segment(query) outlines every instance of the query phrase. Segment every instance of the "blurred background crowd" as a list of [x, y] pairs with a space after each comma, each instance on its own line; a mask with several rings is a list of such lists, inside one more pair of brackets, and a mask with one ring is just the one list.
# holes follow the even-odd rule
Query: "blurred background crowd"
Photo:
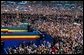
[[51, 43], [48, 43], [47, 46], [43, 44], [42, 44], [37, 47], [36, 46], [35, 44], [23, 46], [21, 44], [19, 47], [12, 49], [14, 48], [9, 48], [9, 54], [18, 54], [16, 53], [22, 54], [26, 53], [27, 54], [34, 54], [32, 53], [41, 54], [82, 54], [83, 52], [83, 2], [81, 1], [21, 1], [23, 2], [17, 1], [18, 2], [12, 1], [2, 1], [1, 4], [1, 27], [7, 27], [18, 26], [22, 23], [29, 23], [31, 24], [31, 28], [33, 28], [37, 30], [40, 30], [41, 32], [45, 32], [53, 37], [54, 41], [53, 44], [54, 44], [52, 47]]

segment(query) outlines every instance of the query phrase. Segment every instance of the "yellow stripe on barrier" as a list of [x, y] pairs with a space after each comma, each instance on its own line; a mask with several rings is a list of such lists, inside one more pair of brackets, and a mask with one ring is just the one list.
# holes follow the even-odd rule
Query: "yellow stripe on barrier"
[[23, 32], [28, 30], [8, 30], [8, 32]]
[[1, 31], [8, 31], [8, 29], [1, 29]]
[[1, 36], [1, 38], [39, 38], [39, 36]]
[[26, 32], [28, 30], [11, 30], [5, 29], [1, 29], [1, 32], [6, 32], [4, 31], [11, 32]]

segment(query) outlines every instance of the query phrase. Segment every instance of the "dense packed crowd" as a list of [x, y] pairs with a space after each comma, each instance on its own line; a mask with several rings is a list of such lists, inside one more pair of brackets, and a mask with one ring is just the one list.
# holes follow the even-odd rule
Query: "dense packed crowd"
[[18, 47], [9, 47], [7, 50], [6, 48], [7, 54], [82, 54], [83, 52], [83, 48], [81, 44], [77, 43], [72, 47], [71, 48], [72, 44], [71, 42], [69, 43], [70, 42], [66, 42], [66, 40], [59, 39], [61, 40], [56, 43], [54, 44], [56, 45], [53, 45], [47, 41], [43, 41], [43, 43], [39, 45], [37, 45], [34, 43], [29, 43], [31, 44], [26, 43], [25, 45], [25, 43], [21, 43]]
[[[20, 45], [19, 47], [12, 49], [13, 48], [9, 48], [9, 54], [17, 54], [15, 53], [24, 54], [22, 53], [29, 54], [34, 54], [32, 53], [41, 54], [80, 54], [78, 53], [82, 54], [83, 52], [83, 16], [82, 14], [84, 13], [78, 10], [75, 9], [77, 8], [73, 8], [77, 11], [73, 11], [73, 9], [67, 11], [66, 9], [64, 10], [62, 10], [58, 9], [57, 11], [51, 8], [52, 7], [47, 7], [45, 6], [41, 8], [43, 9], [42, 10], [36, 8], [36, 10], [36, 11], [38, 14], [35, 13], [34, 15], [34, 13], [32, 14], [27, 18], [17, 18], [19, 19], [15, 18], [2, 18], [1, 23], [1, 25], [2, 27], [9, 26], [7, 27], [12, 26], [10, 27], [14, 26], [18, 26], [22, 23], [24, 22], [28, 22], [31, 23], [31, 27], [36, 29], [37, 30], [41, 30], [39, 31], [45, 32], [50, 35], [54, 38], [53, 47], [50, 43], [46, 44], [49, 46], [45, 46], [44, 44], [40, 45], [37, 47], [36, 46], [34, 43], [35, 46], [32, 46], [33, 44], [29, 46], [30, 45], [22, 46]], [[38, 12], [42, 13], [41, 12], [42, 11], [43, 16], [42, 14], [41, 16]], [[52, 13], [53, 15], [50, 14]], [[34, 9], [35, 10], [34, 8], [31, 9]], [[48, 12], [49, 10], [49, 14]], [[32, 16], [33, 15], [35, 16]]]
[[[30, 20], [31, 20], [30, 24], [31, 22], [31, 27], [36, 29], [37, 30], [41, 30], [39, 31], [45, 32], [53, 37], [54, 39], [53, 45], [54, 45], [56, 46], [54, 47], [55, 46], [50, 47], [52, 48], [44, 47], [43, 48], [43, 44], [42, 46], [38, 46], [36, 49], [32, 50], [34, 48], [30, 47], [25, 46], [24, 48], [20, 48], [23, 50], [18, 49], [18, 50], [17, 52], [15, 48], [14, 51], [16, 54], [19, 50], [20, 52], [18, 53], [22, 54], [25, 53], [25, 50], [26, 52], [26, 54], [34, 54], [32, 53], [41, 54], [80, 54], [78, 53], [82, 54], [83, 52], [82, 53], [83, 49], [83, 22], [82, 18], [83, 19], [82, 17], [80, 18], [81, 17], [73, 18], [71, 20], [71, 16], [70, 19], [67, 17], [60, 17], [62, 18], [56, 17], [50, 17], [48, 18], [43, 16], [38, 18], [33, 19], [32, 17]], [[26, 50], [24, 49], [27, 48], [31, 50], [27, 50], [29, 51], [30, 51], [30, 53]], [[56, 51], [54, 52], [53, 53], [52, 50], [54, 48], [56, 50], [54, 50], [53, 51]], [[78, 20], [74, 20], [77, 19], [78, 18]], [[40, 49], [42, 50], [37, 50]], [[29, 19], [27, 20], [29, 21]], [[56, 49], [55, 48], [56, 47], [57, 48]], [[50, 51], [49, 49], [50, 49], [51, 49]], [[11, 52], [10, 54], [12, 54]], [[41, 52], [42, 51], [44, 52]]]
[[[45, 14], [45, 15], [49, 15], [49, 14], [62, 14], [63, 13], [63, 14], [69, 14], [70, 13], [70, 14], [73, 14], [73, 13], [70, 12], [74, 12], [74, 15], [76, 11], [78, 11], [78, 13], [83, 12], [83, 4], [82, 1], [81, 2], [69, 2], [67, 1], [67, 2], [63, 1], [61, 2], [59, 1], [59, 2], [55, 1], [53, 2], [44, 1], [43, 3], [42, 1], [36, 2], [35, 4], [34, 2], [28, 2], [28, 1], [25, 1], [25, 2], [14, 2], [14, 1], [7, 1], [7, 2], [3, 2], [1, 6], [1, 10], [3, 14], [4, 12], [9, 12], [9, 13], [12, 13], [12, 12], [17, 12], [17, 11], [22, 13], [31, 13], [31, 14]], [[20, 3], [24, 3], [24, 4], [20, 4]], [[62, 11], [59, 13], [59, 11]], [[67, 12], [68, 10], [69, 12]], [[25, 3], [26, 2], [26, 3]], [[75, 11], [75, 12], [74, 12]]]
[[[83, 21], [82, 20], [80, 21], [81, 18], [78, 19], [80, 20], [75, 20], [76, 18], [75, 19], [73, 18], [68, 20], [68, 17], [67, 19], [62, 17], [62, 19], [58, 20], [51, 19], [53, 20], [50, 19], [50, 21], [47, 20], [46, 22], [45, 20], [43, 21], [38, 20], [37, 22], [34, 22], [36, 23], [32, 26], [38, 29], [39, 30], [46, 32], [50, 35], [57, 40], [58, 40], [57, 36], [59, 36], [60, 37], [62, 42], [60, 42], [60, 48], [64, 49], [63, 48], [65, 49], [67, 48], [70, 50], [66, 50], [68, 55], [68, 53], [71, 54], [69, 53], [73, 54], [71, 53], [74, 52], [73, 50], [77, 51], [74, 49], [76, 46], [81, 46], [83, 49]], [[77, 50], [78, 52], [77, 53], [81, 51]], [[76, 47], [79, 48], [81, 47]], [[77, 18], [78, 18], [78, 17], [77, 16]], [[82, 19], [83, 19], [83, 18], [82, 17]], [[56, 40], [56, 42], [57, 42], [57, 41]], [[58, 42], [59, 44], [59, 41]], [[71, 52], [71, 51], [72, 51], [72, 52]]]

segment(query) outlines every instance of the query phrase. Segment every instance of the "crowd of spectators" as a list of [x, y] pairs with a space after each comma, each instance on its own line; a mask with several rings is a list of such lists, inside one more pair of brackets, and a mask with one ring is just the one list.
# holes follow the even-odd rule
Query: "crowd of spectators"
[[[33, 52], [34, 50], [32, 51], [31, 55], [32, 53], [42, 54], [43, 53], [48, 54], [46, 53], [52, 54], [50, 53], [55, 54], [76, 54], [81, 53], [82, 55], [83, 51], [82, 53], [83, 49], [83, 20], [80, 19], [84, 19], [82, 17], [80, 18], [76, 17], [78, 18], [73, 18], [72, 17], [69, 19], [66, 17], [61, 17], [63, 18], [56, 17], [58, 18], [51, 16], [53, 17], [48, 17], [48, 18], [46, 17], [42, 17], [34, 19], [33, 18], [29, 19], [31, 20], [30, 24], [31, 22], [31, 27], [36, 29], [37, 30], [41, 30], [39, 31], [45, 32], [50, 35], [54, 38], [54, 45], [58, 45], [56, 46], [55, 46], [58, 50], [55, 51], [57, 52], [52, 52], [48, 51], [48, 50], [53, 48], [54, 47], [48, 48], [46, 47], [42, 47], [41, 46], [42, 50], [43, 51], [45, 52], [40, 53], [42, 52], [40, 50], [38, 51], [36, 50], [39, 49], [40, 47], [37, 48], [36, 49], [35, 51], [36, 51], [38, 52]], [[43, 48], [46, 49], [47, 48], [47, 52], [45, 51], [43, 49]], [[76, 19], [79, 18], [77, 19], [79, 20], [74, 20]], [[24, 47], [27, 48], [27, 47], [28, 46]], [[14, 50], [14, 51], [18, 52], [15, 50]], [[25, 52], [24, 48], [23, 49]], [[29, 54], [31, 53], [26, 53]], [[58, 47], [59, 45], [59, 49]]]
[[[80, 13], [80, 12], [83, 12], [83, 4], [82, 1], [81, 2], [68, 2], [69, 1], [65, 2], [65, 1], [62, 1], [62, 2], [59, 1], [59, 2], [55, 1], [54, 2], [47, 2], [46, 0], [45, 2], [40, 1], [35, 3], [33, 2], [31, 3], [31, 2], [27, 2], [26, 0], [25, 2], [14, 2], [14, 1], [7, 1], [7, 2], [2, 2], [2, 4], [1, 4], [1, 10], [3, 14], [4, 12], [9, 12], [9, 13], [12, 13], [12, 12], [17, 12], [17, 11], [22, 13], [31, 13], [31, 14], [45, 14], [45, 15], [49, 15], [49, 14], [56, 14], [57, 13], [57, 14], [61, 14], [64, 13], [67, 14], [68, 13], [69, 14], [70, 12], [74, 12], [75, 11], [75, 12], [78, 11]], [[20, 3], [24, 3], [24, 4], [20, 4]], [[60, 13], [58, 12], [61, 11]], [[69, 11], [69, 12], [66, 11]], [[26, 3], [25, 2], [26, 2]]]
[[[7, 54], [82, 54], [83, 53], [83, 48], [82, 45], [78, 43], [75, 43], [75, 45], [72, 45], [71, 41], [70, 43], [69, 42], [66, 42], [66, 40], [63, 41], [63, 39], [60, 39], [60, 41], [59, 42], [55, 43], [55, 45], [53, 45], [50, 42], [47, 41], [43, 41], [43, 43], [39, 45], [36, 45], [35, 43], [30, 43], [30, 44], [28, 44], [26, 43], [26, 44], [25, 43], [20, 43], [20, 45], [16, 47], [10, 47], [5, 50], [7, 51]], [[73, 46], [72, 48], [71, 46]], [[68, 41], [70, 41], [68, 40]]]
[[[17, 53], [21, 54], [25, 53], [26, 54], [30, 54], [34, 53], [39, 54], [80, 54], [78, 53], [82, 54], [83, 52], [83, 14], [82, 16], [83, 12], [79, 11], [80, 10], [74, 9], [77, 11], [73, 11], [73, 9], [69, 10], [59, 10], [61, 9], [57, 10], [52, 9], [52, 7], [43, 6], [42, 8], [38, 8], [38, 10], [36, 7], [36, 11], [33, 12], [37, 12], [37, 14], [35, 13], [37, 15], [34, 15], [34, 13], [32, 14], [33, 11], [31, 9], [32, 13], [31, 11], [31, 17], [25, 18], [17, 18], [19, 19], [15, 18], [2, 18], [1, 23], [2, 27], [7, 26], [12, 26], [10, 27], [15, 26], [17, 26], [21, 24], [23, 22], [30, 22], [32, 24], [31, 27], [36, 29], [37, 30], [41, 30], [39, 31], [45, 32], [50, 35], [54, 38], [54, 46], [49, 47], [49, 43], [47, 47], [43, 44], [37, 47], [33, 47], [29, 46], [28, 45], [23, 47], [19, 46], [18, 48], [14, 49], [13, 50], [12, 48], [13, 52], [11, 52], [11, 48], [9, 48], [10, 50], [9, 49], [9, 54], [13, 54]], [[41, 10], [43, 15], [40, 15], [39, 16], [39, 11], [40, 13], [41, 14]], [[31, 8], [35, 10], [35, 9], [31, 7]], [[33, 15], [35, 16], [32, 16]]]
[[[79, 18], [78, 17], [76, 18], [67, 19], [69, 18], [66, 19], [66, 17], [62, 18], [64, 17], [61, 18], [57, 19], [59, 18], [55, 18], [58, 20], [55, 20], [51, 18], [49, 18], [51, 19], [46, 21], [46, 20], [43, 21], [39, 20], [35, 21], [34, 25], [31, 25], [34, 27], [39, 30], [44, 31], [42, 32], [47, 32], [47, 34], [51, 35], [55, 40], [55, 44], [60, 43], [60, 47], [61, 49], [58, 49], [62, 52], [60, 53], [65, 53], [61, 51], [62, 48], [64, 50], [67, 49], [66, 52], [68, 54], [72, 54], [72, 52], [76, 51], [76, 53], [80, 52], [80, 51], [75, 49], [76, 47], [79, 48], [81, 48], [76, 46], [81, 46], [83, 49], [83, 23], [82, 19], [81, 21], [79, 20], [84, 18]], [[62, 39], [57, 42], [58, 38], [56, 37], [59, 36], [59, 38]], [[78, 18], [78, 20], [74, 20], [77, 19]], [[60, 41], [62, 42], [59, 42]]]

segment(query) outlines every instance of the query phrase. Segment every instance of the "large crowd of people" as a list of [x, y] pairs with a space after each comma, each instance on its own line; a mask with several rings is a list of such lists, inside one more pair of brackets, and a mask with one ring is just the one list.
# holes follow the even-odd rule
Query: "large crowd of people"
[[[83, 54], [83, 12], [78, 10], [75, 8], [74, 7], [75, 11], [73, 11], [73, 9], [66, 10], [68, 9], [63, 10], [57, 9], [55, 11], [54, 7], [52, 10], [52, 7], [44, 6], [41, 8], [41, 7], [37, 9], [37, 8], [35, 5], [34, 8], [29, 6], [30, 7], [32, 12], [30, 12], [30, 16], [28, 15], [24, 17], [28, 17], [26, 18], [2, 18], [1, 21], [1, 27], [5, 27], [9, 26], [7, 27], [17, 26], [24, 22], [28, 22], [31, 23], [31, 27], [36, 29], [37, 30], [41, 30], [39, 31], [45, 32], [53, 37], [54, 40], [53, 45], [54, 43], [53, 47], [49, 42], [48, 45], [48, 46], [43, 45], [45, 44], [39, 45], [37, 48], [36, 45], [34, 44], [35, 46], [33, 46], [33, 44], [29, 46], [30, 45], [22, 46], [20, 45], [19, 47], [12, 49], [14, 48], [9, 48], [9, 54], [18, 54], [16, 53], [23, 54], [34, 54], [32, 53], [39, 54]], [[76, 6], [77, 4], [75, 5], [78, 9], [80, 6]], [[36, 11], [32, 11], [33, 8], [35, 10], [36, 8]], [[80, 10], [82, 9], [81, 7]], [[35, 13], [36, 12], [38, 13]]]
[[[28, 13], [28, 14], [45, 14], [45, 15], [52, 15], [52, 14], [70, 14], [71, 15], [76, 13], [76, 10], [78, 12], [78, 15], [82, 14], [80, 12], [83, 12], [83, 4], [82, 1], [81, 2], [77, 2], [75, 1], [75, 2], [69, 2], [68, 0], [67, 2], [63, 1], [62, 2], [59, 1], [59, 2], [55, 1], [54, 2], [48, 2], [48, 1], [45, 1], [45, 2], [40, 1], [35, 3], [34, 2], [27, 2], [26, 0], [25, 2], [15, 2], [13, 1], [13, 2], [9, 2], [8, 0], [7, 2], [2, 2], [2, 5], [1, 5], [1, 11], [2, 11], [1, 13], [4, 13], [4, 12], [9, 12], [9, 13], [12, 13], [12, 12], [14, 13], [17, 12], [17, 11], [21, 13]], [[71, 12], [74, 12], [74, 13], [71, 13]], [[25, 3], [26, 1], [27, 3]], [[23, 3], [21, 4], [21, 3]], [[23, 4], [24, 3], [24, 4]], [[68, 11], [68, 12], [67, 12]]]
[[[53, 37], [54, 39], [57, 39], [55, 40], [55, 44], [60, 43], [60, 49], [59, 50], [61, 50], [61, 47], [64, 51], [67, 48], [69, 49], [65, 51], [67, 52], [67, 55], [69, 53], [71, 54], [72, 52], [75, 52], [73, 50], [75, 50], [75, 47], [80, 48], [80, 47], [77, 47], [77, 46], [82, 46], [83, 47], [83, 21], [81, 19], [83, 19], [83, 18], [79, 18], [77, 17], [77, 18], [71, 18], [71, 19], [68, 19], [68, 18], [66, 19], [66, 17], [63, 18], [63, 17], [62, 18], [59, 18], [60, 20], [58, 20], [58, 18], [56, 18], [57, 20], [55, 20], [51, 18], [51, 19], [46, 21], [45, 19], [44, 21], [40, 21], [40, 20], [38, 20], [34, 23], [33, 27], [35, 27], [36, 29], [41, 30], [41, 31], [46, 32]], [[60, 40], [57, 42], [58, 38], [57, 38], [58, 35], [61, 40]], [[75, 53], [81, 52], [79, 50], [77, 50], [78, 52]], [[78, 20], [74, 20], [78, 18]], [[63, 42], [65, 42], [63, 43]], [[47, 19], [47, 18], [46, 18]], [[49, 18], [48, 18], [49, 19]], [[63, 53], [63, 52], [62, 53]]]
[[[67, 42], [65, 39], [62, 38], [58, 40], [59, 41], [54, 44], [56, 45], [52, 45], [50, 42], [46, 41], [43, 41], [43, 43], [39, 45], [37, 45], [34, 43], [29, 43], [31, 44], [25, 43], [27, 44], [23, 43], [20, 43], [20, 45], [16, 47], [10, 47], [6, 49], [8, 55], [9, 54], [82, 54], [83, 52], [83, 47], [81, 46], [84, 46], [79, 43], [75, 43], [77, 42], [73, 43], [73, 46], [72, 43], [71, 39], [69, 43], [69, 39]], [[59, 38], [58, 36], [57, 38]], [[56, 41], [57, 41], [57, 40], [56, 39]]]
[[81, 44], [77, 44], [73, 47], [72, 48], [70, 44], [72, 43], [68, 44], [70, 43], [65, 43], [61, 41], [62, 42], [57, 43], [59, 42], [55, 43], [55, 45], [53, 45], [47, 41], [43, 41], [43, 43], [39, 45], [37, 45], [34, 43], [29, 43], [31, 44], [25, 43], [27, 44], [23, 43], [19, 43], [21, 44], [17, 47], [10, 47], [6, 49], [8, 55], [9, 54], [82, 54], [83, 50], [82, 45]]

